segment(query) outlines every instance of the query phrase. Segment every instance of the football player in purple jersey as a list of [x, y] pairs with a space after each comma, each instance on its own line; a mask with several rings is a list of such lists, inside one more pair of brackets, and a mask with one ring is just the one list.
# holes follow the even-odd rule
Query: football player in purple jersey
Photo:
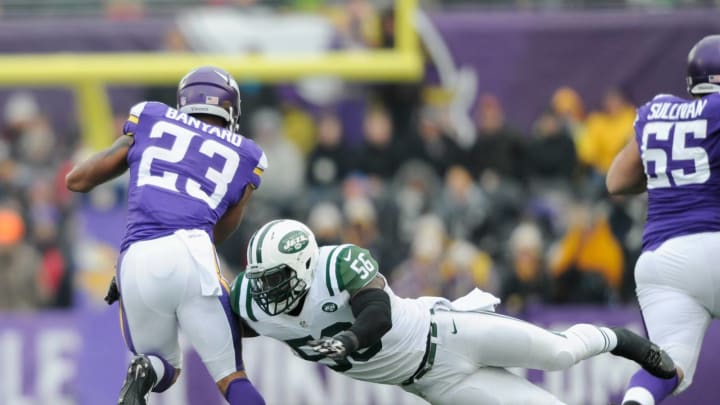
[[665, 380], [656, 378], [641, 369], [632, 377], [623, 400], [623, 405], [650, 405], [659, 403], [669, 395], [680, 393], [691, 384], [705, 333], [711, 320], [720, 316], [720, 170], [720, 51], [720, 34], [704, 37], [694, 46], [688, 55], [687, 84], [690, 99], [664, 94], [659, 95], [638, 109], [635, 124], [635, 136], [614, 160], [606, 179], [608, 191], [612, 194], [648, 193], [648, 213], [643, 238], [642, 252], [635, 266], [636, 292], [649, 338], [668, 352], [679, 369], [676, 378]]
[[136, 355], [130, 365], [118, 402], [124, 405], [145, 405], [150, 391], [163, 392], [175, 382], [180, 372], [182, 356], [177, 331], [182, 330], [202, 359], [218, 387], [230, 404], [260, 405], [265, 402], [244, 373], [241, 354], [241, 329], [231, 310], [228, 285], [220, 274], [214, 245], [224, 240], [237, 228], [253, 190], [260, 186], [260, 178], [267, 165], [265, 154], [255, 143], [235, 132], [240, 112], [240, 96], [236, 81], [224, 70], [214, 67], [201, 67], [188, 73], [178, 84], [177, 109], [161, 103], [148, 101], [133, 106], [120, 136], [113, 145], [74, 167], [66, 179], [67, 188], [74, 191], [88, 192], [98, 185], [129, 171], [127, 228], [120, 249], [116, 275], [117, 287], [122, 296], [120, 303], [121, 326], [127, 346]]

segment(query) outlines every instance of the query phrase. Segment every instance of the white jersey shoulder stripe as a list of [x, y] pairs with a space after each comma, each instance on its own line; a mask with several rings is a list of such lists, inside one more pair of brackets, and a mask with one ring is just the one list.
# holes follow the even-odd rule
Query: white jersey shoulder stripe
[[130, 115], [132, 115], [136, 117], [139, 117], [142, 113], [144, 109], [147, 104], [147, 102], [140, 102], [142, 103], [135, 104], [130, 110]]
[[337, 275], [335, 270], [338, 257], [340, 252], [346, 247], [351, 245], [345, 244], [334, 247], [330, 252], [327, 257], [325, 265], [325, 274], [326, 286], [327, 286], [329, 295], [333, 296], [340, 293], [339, 284], [337, 279]]

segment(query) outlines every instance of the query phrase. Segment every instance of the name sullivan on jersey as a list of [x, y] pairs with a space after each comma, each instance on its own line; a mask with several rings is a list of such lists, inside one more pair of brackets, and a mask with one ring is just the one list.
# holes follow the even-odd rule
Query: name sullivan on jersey
[[694, 101], [686, 103], [654, 103], [650, 105], [650, 112], [646, 119], [649, 120], [654, 120], [658, 119], [671, 120], [696, 118], [702, 114], [704, 108], [707, 103], [707, 99], [699, 99]]

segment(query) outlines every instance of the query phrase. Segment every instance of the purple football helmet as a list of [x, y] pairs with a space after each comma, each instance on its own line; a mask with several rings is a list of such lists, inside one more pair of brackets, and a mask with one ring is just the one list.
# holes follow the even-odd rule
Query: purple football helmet
[[240, 97], [238, 85], [231, 75], [223, 69], [211, 66], [204, 66], [191, 71], [182, 78], [179, 84], [177, 92], [177, 107], [180, 112], [191, 114], [206, 114], [219, 117], [227, 121], [227, 128], [237, 132], [238, 119], [240, 115]]
[[711, 35], [705, 37], [695, 44], [689, 53], [688, 57], [687, 74], [687, 86], [688, 92], [692, 95], [699, 95], [720, 92], [720, 35]]

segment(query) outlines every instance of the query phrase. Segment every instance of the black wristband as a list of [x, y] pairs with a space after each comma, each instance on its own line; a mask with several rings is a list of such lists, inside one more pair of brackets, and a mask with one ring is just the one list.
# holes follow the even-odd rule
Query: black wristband
[[349, 354], [357, 350], [359, 346], [358, 338], [352, 331], [348, 330], [341, 332], [333, 337], [333, 338], [342, 342], [346, 350], [346, 354], [350, 355]]

